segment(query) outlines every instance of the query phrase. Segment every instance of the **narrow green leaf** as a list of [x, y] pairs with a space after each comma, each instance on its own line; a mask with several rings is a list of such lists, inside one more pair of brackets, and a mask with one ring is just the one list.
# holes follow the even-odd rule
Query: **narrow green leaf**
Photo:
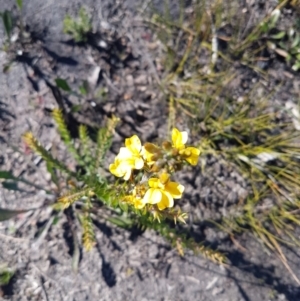
[[57, 217], [56, 215], [53, 220], [52, 225], [56, 225], [58, 223], [59, 219], [58, 215]]
[[292, 67], [292, 70], [297, 71], [300, 69], [300, 62], [296, 62]]
[[29, 210], [10, 210], [2, 208], [0, 208], [0, 222], [3, 221], [8, 220], [20, 214], [27, 212]]
[[[299, 48], [300, 36], [299, 34], [296, 34], [294, 39], [291, 45], [291, 48], [295, 48], [295, 47]], [[296, 49], [296, 51], [297, 53], [299, 49]]]
[[128, 213], [128, 204], [122, 202], [121, 201], [119, 205], [120, 207], [120, 208], [123, 212]]
[[6, 12], [2, 13], [2, 17], [6, 33], [9, 38], [13, 27], [12, 22], [12, 16], [10, 11], [4, 11]]
[[84, 96], [85, 96], [87, 95], [89, 90], [89, 86], [87, 81], [84, 81], [80, 87], [79, 88], [80, 93]]
[[12, 173], [8, 171], [6, 171], [0, 170], [0, 179], [10, 180], [14, 180], [12, 181], [3, 181], [0, 185], [2, 184], [3, 187], [10, 190], [15, 190], [20, 191], [22, 190], [17, 187], [17, 182], [21, 182], [26, 184], [27, 185], [34, 187], [37, 189], [46, 191], [48, 195], [53, 193], [51, 191], [47, 191], [44, 187], [37, 185], [27, 180], [22, 178], [18, 178], [14, 177]]
[[71, 89], [68, 84], [67, 81], [61, 78], [56, 78], [55, 81], [58, 88], [60, 88], [65, 91], [70, 92], [71, 90]]
[[15, 178], [11, 172], [3, 170], [4, 171], [0, 170], [0, 178], [5, 179], [15, 179]]
[[269, 31], [269, 27], [267, 23], [266, 22], [262, 22], [264, 23], [261, 23], [260, 27], [261, 25], [261, 29], [263, 33], [267, 33]]
[[79, 89], [81, 95], [86, 96], [87, 94], [87, 92], [85, 88], [83, 87], [85, 86], [80, 86]]
[[17, 182], [13, 182], [5, 181], [3, 183], [2, 181], [2, 186], [6, 189], [16, 191], [20, 191], [20, 188], [19, 190]]
[[16, 0], [17, 5], [20, 10], [22, 10], [23, 4], [23, 0]]
[[0, 286], [6, 285], [9, 284], [9, 283], [12, 278], [14, 274], [14, 272], [9, 270], [4, 270], [0, 272]]
[[289, 53], [286, 58], [285, 58], [288, 63], [292, 60], [292, 57]]
[[271, 18], [270, 16], [269, 22], [270, 28], [274, 28], [276, 24], [279, 19], [281, 13], [279, 9], [275, 9], [272, 13]]
[[132, 226], [132, 222], [128, 219], [120, 217], [111, 217], [106, 219], [108, 220], [108, 221], [122, 228], [128, 228]]
[[274, 39], [278, 39], [279, 40], [283, 38], [286, 34], [284, 31], [282, 31], [278, 33], [273, 35], [270, 35], [270, 38]]
[[59, 187], [59, 180], [57, 176], [56, 172], [52, 164], [50, 163], [52, 162], [46, 162], [47, 171], [50, 173], [51, 177], [51, 179], [56, 186]]

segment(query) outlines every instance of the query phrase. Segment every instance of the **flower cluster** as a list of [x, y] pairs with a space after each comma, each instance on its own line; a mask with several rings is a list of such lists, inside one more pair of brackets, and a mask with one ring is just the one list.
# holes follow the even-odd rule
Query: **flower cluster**
[[164, 141], [161, 146], [150, 143], [146, 143], [142, 146], [140, 139], [135, 135], [125, 140], [125, 147], [121, 147], [119, 153], [116, 157], [114, 163], [110, 164], [109, 169], [112, 174], [129, 182], [127, 195], [122, 200], [132, 205], [137, 209], [142, 209], [146, 206], [155, 210], [156, 208], [160, 211], [174, 206], [174, 199], [181, 199], [184, 190], [184, 186], [176, 182], [170, 181], [170, 175], [179, 170], [187, 163], [194, 166], [197, 165], [200, 152], [200, 150], [194, 147], [187, 147], [186, 144], [188, 137], [187, 131], [180, 132], [177, 128], [172, 129], [172, 141]]

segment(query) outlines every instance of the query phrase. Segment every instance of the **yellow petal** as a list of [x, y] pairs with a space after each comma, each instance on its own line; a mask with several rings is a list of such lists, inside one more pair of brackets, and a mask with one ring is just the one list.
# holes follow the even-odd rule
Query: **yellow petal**
[[184, 151], [184, 156], [187, 157], [191, 156], [192, 154], [190, 150], [186, 149]]
[[111, 173], [118, 177], [122, 177], [123, 176], [125, 172], [123, 168], [120, 165], [121, 161], [117, 160], [116, 159], [114, 163], [109, 165], [109, 169]]
[[160, 202], [158, 203], [157, 204], [158, 209], [161, 210], [166, 209], [164, 208], [169, 208], [174, 206], [174, 201], [172, 197], [168, 192], [164, 191], [162, 193], [162, 197]]
[[141, 149], [141, 142], [137, 135], [133, 135], [132, 137], [125, 139], [125, 146], [130, 150], [132, 154], [138, 155], [140, 153]]
[[144, 204], [141, 198], [134, 198], [133, 203], [134, 203], [134, 207], [137, 209], [141, 209], [145, 206], [145, 202]]
[[112, 174], [118, 177], [122, 177], [125, 179], [123, 180], [128, 180], [130, 178], [132, 169], [132, 164], [128, 164], [128, 161], [124, 161], [114, 160], [116, 161], [112, 164], [110, 164], [109, 169]]
[[143, 168], [144, 164], [144, 160], [141, 158], [134, 158], [134, 168], [138, 170]]
[[200, 154], [200, 150], [198, 148], [192, 147], [187, 147], [186, 150], [190, 152], [191, 152], [191, 154], [199, 156]]
[[127, 148], [125, 147], [121, 147], [119, 153], [116, 157], [116, 160], [124, 160], [132, 157], [133, 155], [131, 151]]
[[127, 168], [125, 171], [123, 178], [126, 182], [127, 181], [130, 179], [132, 170]]
[[160, 182], [158, 178], [150, 178], [148, 181], [149, 186], [152, 188], [158, 188], [160, 186]]
[[114, 175], [116, 175], [117, 169], [117, 165], [113, 163], [114, 164], [110, 164], [109, 167], [109, 171]]
[[188, 133], [186, 131], [180, 132], [177, 128], [173, 128], [172, 133], [172, 140], [174, 147], [178, 149], [183, 148], [188, 139]]
[[156, 204], [160, 202], [162, 198], [162, 194], [160, 190], [155, 188], [149, 188], [143, 198], [142, 202], [145, 204], [147, 203], [152, 204]]
[[145, 147], [142, 147], [141, 155], [142, 155], [145, 160], [149, 160], [152, 155], [153, 154], [148, 151], [147, 150]]
[[165, 191], [169, 193], [170, 193], [173, 198], [178, 199], [182, 197], [182, 194], [184, 190], [184, 186], [176, 182], [168, 182], [165, 186]]
[[160, 175], [160, 179], [159, 177], [161, 183], [164, 184], [165, 184], [169, 181], [170, 175], [168, 173], [164, 172]]
[[196, 156], [192, 155], [184, 160], [188, 161], [187, 162], [193, 166], [196, 166], [198, 163], [199, 156]]
[[136, 165], [136, 161], [140, 158], [130, 157], [132, 158], [123, 159], [125, 160], [120, 160], [120, 164], [130, 167], [132, 169], [134, 169]]
[[189, 163], [194, 166], [197, 165], [200, 153], [200, 150], [196, 148], [192, 147], [189, 147], [185, 149], [191, 153], [192, 154], [188, 157], [184, 159]]
[[[141, 158], [139, 154], [138, 155], [132, 154], [130, 150], [128, 148], [122, 147], [121, 147], [118, 155], [116, 156], [115, 161], [121, 162], [128, 165], [133, 169], [139, 169], [143, 168], [144, 164], [144, 162], [142, 158]], [[124, 163], [125, 162], [127, 163]]]

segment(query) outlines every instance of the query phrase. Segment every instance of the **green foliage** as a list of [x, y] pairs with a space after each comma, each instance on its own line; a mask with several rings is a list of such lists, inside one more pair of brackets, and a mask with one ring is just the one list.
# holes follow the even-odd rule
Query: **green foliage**
[[87, 172], [91, 173], [90, 167], [92, 167], [94, 163], [93, 161], [94, 159], [93, 154], [91, 150], [92, 141], [89, 136], [88, 133], [87, 127], [84, 125], [80, 125], [79, 128], [79, 138], [81, 142], [81, 146], [82, 144], [80, 155], [82, 159], [84, 165], [86, 166]]
[[152, 216], [140, 216], [138, 221], [138, 225], [144, 229], [149, 228], [154, 230], [167, 239], [172, 245], [172, 246], [177, 248], [178, 252], [181, 256], [184, 256], [184, 250], [192, 250], [196, 254], [200, 254], [205, 257], [219, 264], [224, 264], [226, 261], [226, 256], [217, 250], [214, 250], [210, 248], [196, 242], [193, 237], [189, 237], [188, 231], [184, 230], [180, 231], [177, 229], [170, 226], [168, 222], [164, 220], [159, 223], [155, 223], [151, 217]]
[[89, 86], [87, 81], [85, 80], [79, 88], [79, 93], [80, 91], [81, 95], [86, 96], [88, 94], [89, 90]]
[[71, 89], [68, 84], [66, 80], [60, 78], [56, 78], [55, 81], [58, 88], [60, 88], [65, 91], [70, 92], [71, 92]]
[[[259, 84], [254, 85], [251, 91], [237, 100], [227, 88], [229, 84], [237, 76], [232, 69], [233, 64], [239, 63], [253, 69], [264, 77], [264, 72], [255, 66], [257, 53], [265, 47], [275, 50], [278, 54], [285, 57], [294, 70], [298, 70], [300, 39], [298, 30], [276, 31], [281, 9], [288, 3], [283, 0], [272, 13], [266, 17], [245, 36], [240, 32], [247, 32], [241, 20], [238, 24], [238, 18], [231, 18], [230, 7], [224, 7], [221, 1], [212, 1], [209, 12], [206, 6], [201, 4], [189, 15], [180, 20], [171, 21], [166, 17], [155, 14], [149, 21], [165, 46], [165, 55], [163, 63], [168, 66], [167, 73], [160, 83], [169, 103], [169, 128], [173, 126], [177, 116], [183, 116], [187, 119], [193, 132], [201, 137], [199, 145], [202, 155], [202, 168], [205, 173], [205, 156], [213, 156], [223, 165], [238, 171], [249, 184], [248, 197], [240, 203], [231, 215], [223, 218], [220, 228], [231, 235], [245, 231], [250, 231], [268, 246], [268, 248], [277, 254], [298, 283], [300, 283], [289, 267], [281, 248], [281, 244], [300, 246], [300, 240], [294, 235], [294, 226], [299, 225], [300, 173], [299, 159], [300, 151], [297, 143], [300, 137], [287, 113], [285, 120], [278, 121], [278, 115], [283, 109], [274, 107], [270, 111], [270, 100], [272, 93], [258, 96], [257, 91]], [[214, 47], [214, 31], [221, 23], [236, 26], [231, 37], [227, 39], [227, 50], [222, 52]], [[253, 51], [254, 46], [263, 38], [269, 39], [268, 46], [265, 42], [260, 49]], [[264, 200], [269, 197], [276, 201], [271, 208], [264, 205]], [[214, 66], [214, 55], [218, 57], [218, 70]], [[232, 1], [232, 7], [238, 7], [237, 1]]]
[[73, 176], [75, 172], [70, 171], [62, 162], [54, 158], [38, 141], [33, 135], [32, 133], [28, 132], [23, 135], [23, 139], [26, 144], [30, 148], [36, 153], [42, 157], [46, 162], [51, 164], [53, 166], [52, 167], [56, 168], [65, 173], [71, 176]]
[[86, 187], [88, 188], [80, 189], [76, 188], [69, 191], [62, 196], [58, 198], [58, 200], [54, 207], [59, 210], [61, 209], [65, 209], [69, 208], [72, 204], [81, 199], [89, 197], [93, 192], [90, 187]]
[[96, 242], [95, 235], [93, 227], [93, 222], [89, 213], [86, 213], [80, 216], [82, 217], [80, 218], [83, 231], [82, 238], [83, 245], [87, 251], [91, 250], [95, 244]]
[[274, 50], [278, 55], [282, 56], [291, 67], [294, 71], [298, 71], [300, 68], [300, 34], [296, 29], [292, 28], [287, 31], [282, 31], [280, 32], [276, 35], [272, 35], [270, 40], [268, 44], [269, 48]]
[[16, 0], [16, 3], [20, 11], [21, 9], [22, 11], [23, 5], [23, 0]]
[[11, 172], [7, 171], [5, 171], [1, 170], [0, 173], [0, 179], [11, 179], [11, 180], [15, 179], [15, 178]]
[[[3, 50], [8, 52], [11, 41], [11, 36], [15, 23], [14, 25], [13, 19], [12, 12], [7, 10], [5, 11], [0, 13], [4, 27], [7, 38], [4, 44]], [[19, 22], [20, 34], [21, 40], [24, 33], [23, 23], [22, 19], [22, 15], [21, 13], [23, 6], [23, 0], [16, 0], [16, 3], [20, 13], [19, 20]], [[4, 72], [7, 72], [10, 66], [10, 63], [6, 64], [3, 69]]]
[[64, 117], [62, 111], [58, 109], [54, 109], [52, 113], [53, 118], [55, 121], [57, 125], [59, 133], [61, 137], [64, 142], [68, 147], [72, 148], [72, 151], [74, 151], [74, 147], [72, 143], [73, 142], [69, 130], [67, 129], [67, 125], [64, 119]]
[[2, 12], [1, 15], [5, 31], [5, 32], [7, 36], [8, 40], [10, 40], [11, 34], [13, 27], [13, 21], [11, 12], [6, 10], [7, 11]]
[[88, 14], [84, 8], [82, 7], [79, 11], [79, 16], [77, 20], [72, 18], [70, 15], [66, 15], [64, 21], [63, 25], [64, 27], [64, 33], [71, 35], [75, 42], [85, 42], [87, 39], [87, 34], [92, 31], [92, 26], [90, 18]]
[[14, 275], [14, 272], [12, 270], [4, 269], [0, 269], [0, 286], [6, 285], [9, 284]]
[[[270, 18], [262, 22], [261, 26], [262, 32], [266, 35], [268, 40], [267, 45], [270, 51], [274, 51], [280, 56], [284, 58], [294, 71], [298, 71], [300, 68], [300, 37], [299, 28], [297, 28], [297, 24], [290, 28], [285, 30], [277, 30], [276, 26], [278, 22], [280, 15], [280, 10], [276, 9], [272, 13]], [[271, 32], [275, 30], [276, 34]]]
[[57, 125], [58, 131], [62, 139], [66, 145], [68, 149], [81, 164], [81, 158], [76, 149], [74, 145], [74, 142], [69, 131], [67, 127], [66, 120], [65, 122], [64, 116], [61, 110], [57, 109], [54, 109], [52, 113], [53, 118], [55, 121]]
[[32, 187], [36, 188], [40, 190], [44, 190], [46, 193], [50, 194], [52, 193], [48, 191], [38, 185], [27, 180], [21, 177], [15, 177], [11, 172], [7, 171], [0, 171], [0, 179], [4, 179], [5, 180], [1, 182], [1, 185], [5, 188], [9, 188], [9, 187], [13, 188], [14, 186], [18, 191], [17, 186], [18, 182], [21, 182]]
[[[250, 230], [272, 250], [287, 264], [280, 247], [280, 243], [300, 245], [293, 233], [293, 225], [299, 225], [300, 185], [299, 149], [294, 142], [300, 139], [291, 122], [278, 122], [277, 115], [282, 108], [275, 108], [271, 113], [268, 107], [269, 94], [258, 97], [255, 93], [257, 86], [240, 100], [225, 92], [227, 86], [236, 75], [229, 69], [234, 62], [230, 55], [241, 55], [240, 63], [253, 68], [254, 55], [248, 53], [253, 43], [263, 37], [268, 37], [268, 47], [286, 58], [294, 70], [298, 70], [300, 42], [300, 34], [294, 30], [274, 32], [280, 17], [280, 10], [288, 1], [282, 1], [280, 5], [245, 36], [241, 35], [238, 31], [230, 38], [228, 53], [222, 53], [216, 47], [217, 31], [223, 23], [230, 22], [235, 12], [231, 6], [227, 7], [220, 1], [212, 1], [208, 11], [206, 3], [199, 1], [191, 17], [185, 17], [183, 2], [179, 19], [174, 21], [169, 14], [170, 10], [166, 7], [167, 17], [156, 14], [148, 21], [165, 46], [165, 57], [163, 64], [166, 68], [166, 74], [160, 85], [169, 103], [169, 130], [174, 127], [177, 115], [184, 114], [193, 132], [202, 137], [198, 144], [202, 155], [204, 169], [206, 156], [212, 156], [226, 166], [232, 167], [242, 175], [250, 184], [248, 197], [237, 206], [237, 210], [229, 216], [223, 218], [220, 228], [231, 235]], [[114, 117], [108, 120], [105, 127], [98, 129], [96, 144], [91, 138], [87, 126], [81, 124], [78, 129], [79, 136], [76, 140], [72, 137], [63, 113], [55, 108], [53, 115], [60, 137], [75, 162], [72, 169], [45, 149], [31, 133], [24, 134], [24, 140], [31, 149], [45, 160], [53, 182], [57, 185], [59, 194], [53, 209], [60, 211], [75, 210], [82, 227], [82, 243], [88, 251], [96, 244], [93, 222], [93, 217], [104, 218], [114, 225], [127, 229], [134, 226], [153, 229], [170, 241], [180, 254], [184, 255], [184, 249], [190, 249], [218, 263], [225, 263], [225, 256], [218, 251], [197, 243], [189, 234], [186, 228], [180, 230], [170, 226], [169, 220], [185, 222], [185, 214], [178, 210], [171, 211], [164, 215], [159, 212], [155, 213], [134, 209], [121, 201], [126, 191], [125, 183], [116, 182], [111, 184], [105, 175], [104, 162], [107, 152], [111, 145], [113, 135], [118, 119]], [[92, 30], [91, 21], [86, 11], [82, 8], [76, 21], [67, 15], [64, 21], [64, 32], [70, 35], [77, 42], [86, 41], [88, 33]], [[11, 172], [0, 171], [3, 187], [13, 186], [18, 181], [29, 183], [23, 179], [16, 179]], [[12, 211], [0, 208], [0, 222], [25, 211]], [[57, 87], [67, 92], [71, 92], [71, 88], [64, 79], [56, 78]], [[8, 37], [11, 31], [11, 21], [8, 14], [3, 19]], [[277, 201], [270, 207], [265, 207], [262, 202], [268, 195]], [[85, 96], [90, 92], [86, 81], [78, 90]], [[77, 271], [79, 259], [78, 245], [74, 257], [74, 266]], [[215, 68], [219, 59], [221, 70]], [[22, 1], [18, 1], [18, 7], [22, 8]], [[103, 206], [99, 208], [96, 201], [100, 202]], [[198, 58], [205, 57], [205, 63]], [[72, 233], [75, 241], [76, 233]], [[73, 111], [81, 109], [77, 107]]]
[[[84, 124], [79, 126], [79, 139], [77, 148], [68, 129], [62, 113], [59, 109], [55, 109], [52, 114], [57, 126], [61, 138], [79, 166], [84, 168], [83, 173], [74, 171], [70, 169], [59, 160], [54, 158], [37, 140], [31, 133], [27, 133], [23, 136], [24, 140], [28, 147], [41, 156], [46, 161], [48, 170], [51, 174], [53, 182], [60, 188], [63, 178], [68, 187], [66, 192], [61, 193], [53, 207], [56, 210], [69, 210], [75, 202], [80, 201], [83, 205], [82, 209], [77, 213], [81, 223], [83, 231], [82, 240], [83, 244], [87, 250], [91, 249], [95, 242], [93, 226], [91, 215], [89, 211], [93, 209], [92, 200], [96, 197], [101, 201], [109, 206], [113, 204], [118, 205], [115, 201], [116, 194], [113, 186], [108, 184], [103, 178], [99, 176], [99, 171], [95, 161], [100, 166], [104, 157], [105, 153], [110, 146], [112, 135], [118, 121], [117, 117], [109, 120], [106, 127], [99, 129], [99, 136], [102, 140], [96, 144], [90, 139], [87, 128]], [[13, 175], [4, 171], [0, 173], [3, 178], [14, 179]], [[75, 271], [78, 264], [78, 257], [75, 253], [73, 257], [74, 261], [73, 263]], [[3, 212], [4, 219], [11, 213], [15, 214], [15, 212]], [[58, 177], [57, 170], [63, 173]], [[74, 239], [76, 241], [76, 233], [73, 233]]]
[[292, 1], [284, 0], [268, 15], [242, 40], [229, 39], [234, 43], [229, 43], [230, 47], [230, 52], [236, 56], [242, 55], [243, 59], [243, 63], [254, 68], [253, 64], [257, 59], [257, 55], [264, 49], [268, 49], [269, 52], [274, 53], [284, 58], [288, 66], [290, 66], [294, 71], [298, 71], [300, 68], [300, 57], [299, 53], [300, 49], [300, 39], [299, 30], [296, 19], [294, 23], [290, 28], [285, 28], [283, 29], [281, 17], [281, 9], [285, 7], [288, 4], [294, 6], [299, 6], [299, 4], [293, 4]]
[[[146, 212], [141, 212], [120, 202], [122, 199], [126, 190], [126, 183], [122, 183], [109, 184], [105, 178], [100, 175], [99, 170], [103, 168], [102, 165], [105, 155], [111, 144], [113, 132], [118, 120], [117, 118], [113, 118], [108, 121], [105, 128], [99, 129], [96, 144], [95, 146], [89, 136], [86, 126], [80, 124], [79, 131], [79, 144], [77, 148], [72, 139], [60, 110], [54, 110], [53, 116], [58, 128], [62, 140], [66, 145], [69, 151], [74, 155], [74, 159], [80, 164], [84, 163], [84, 167], [85, 171], [83, 175], [77, 174], [72, 171], [66, 172], [69, 175], [68, 182], [69, 189], [58, 198], [54, 206], [55, 210], [68, 210], [74, 203], [79, 201], [82, 205], [77, 214], [82, 226], [82, 242], [85, 248], [89, 250], [95, 245], [95, 237], [92, 214], [97, 214], [97, 210], [93, 204], [96, 197], [98, 199], [113, 211], [107, 212], [102, 210], [101, 216], [106, 218], [109, 222], [126, 229], [134, 226], [138, 220], [138, 227], [151, 228], [157, 231], [167, 238], [177, 249], [182, 256], [185, 248], [193, 249], [195, 253], [199, 253], [219, 263], [223, 263], [225, 259], [220, 253], [198, 244], [191, 238], [187, 238], [186, 234], [179, 234], [176, 229], [172, 229], [169, 225], [167, 219], [184, 222], [185, 215], [178, 210], [170, 211], [169, 215], [161, 215], [157, 212], [155, 217]], [[27, 145], [43, 157], [49, 165], [48, 169], [50, 169], [52, 174], [55, 168], [64, 171], [61, 167], [49, 153], [45, 155], [45, 151], [31, 134], [25, 134], [25, 140]], [[4, 173], [3, 176], [10, 176], [10, 173]], [[57, 178], [54, 182], [60, 182]]]
[[[111, 144], [112, 140], [112, 131], [106, 131], [102, 129], [101, 128], [98, 132], [97, 139], [97, 145], [96, 160], [95, 169], [99, 168], [101, 165], [104, 159], [105, 155]], [[108, 125], [111, 127], [114, 125]]]
[[263, 33], [269, 33], [270, 31], [271, 30], [275, 28], [278, 21], [281, 13], [279, 9], [275, 9], [272, 13], [270, 17], [262, 21], [264, 22], [261, 22], [260, 26]]

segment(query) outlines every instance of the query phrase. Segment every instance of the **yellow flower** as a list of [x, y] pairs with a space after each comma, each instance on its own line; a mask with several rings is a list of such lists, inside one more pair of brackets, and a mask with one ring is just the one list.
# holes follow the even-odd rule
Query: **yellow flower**
[[177, 128], [173, 128], [172, 133], [172, 139], [173, 147], [174, 147], [179, 150], [185, 148], [185, 145], [188, 139], [188, 133], [186, 131], [180, 132]]
[[124, 201], [128, 202], [133, 205], [136, 209], [141, 209], [146, 205], [142, 202], [142, 198], [141, 197], [137, 197], [133, 195], [128, 195], [124, 197]]
[[123, 179], [127, 181], [130, 178], [132, 170], [133, 169], [132, 164], [129, 164], [128, 160], [124, 161], [115, 159], [115, 162], [112, 164], [110, 164], [109, 169], [112, 174], [118, 177], [122, 177]]
[[200, 150], [194, 147], [188, 147], [183, 150], [180, 150], [179, 153], [187, 162], [194, 166], [196, 166], [197, 165], [200, 153]]
[[135, 169], [139, 170], [143, 168], [144, 164], [144, 160], [142, 159], [141, 152], [142, 146], [139, 138], [135, 134], [130, 138], [125, 139], [125, 147], [121, 147], [118, 155], [117, 155], [113, 164], [110, 164], [109, 169], [111, 173], [118, 177], [122, 177], [124, 180], [128, 180], [130, 178], [132, 170]]
[[173, 147], [177, 149], [179, 153], [180, 156], [189, 163], [194, 166], [197, 165], [199, 156], [200, 154], [200, 150], [194, 147], [185, 147], [188, 137], [188, 133], [185, 131], [181, 132], [177, 129], [173, 127], [172, 134], [172, 139]]
[[142, 202], [145, 204], [149, 203], [150, 204], [157, 204], [158, 210], [162, 210], [168, 207], [168, 208], [173, 207], [174, 203], [173, 199], [177, 199], [181, 198], [184, 190], [184, 186], [179, 184], [176, 182], [171, 182], [167, 173], [163, 173], [159, 178], [151, 178], [147, 181], [150, 187], [147, 191], [143, 198]]
[[137, 209], [142, 209], [145, 205], [146, 204], [142, 202], [142, 197], [145, 193], [146, 188], [142, 185], [137, 185], [133, 190], [131, 195], [129, 195], [125, 196], [123, 200], [130, 203], [131, 204]]

